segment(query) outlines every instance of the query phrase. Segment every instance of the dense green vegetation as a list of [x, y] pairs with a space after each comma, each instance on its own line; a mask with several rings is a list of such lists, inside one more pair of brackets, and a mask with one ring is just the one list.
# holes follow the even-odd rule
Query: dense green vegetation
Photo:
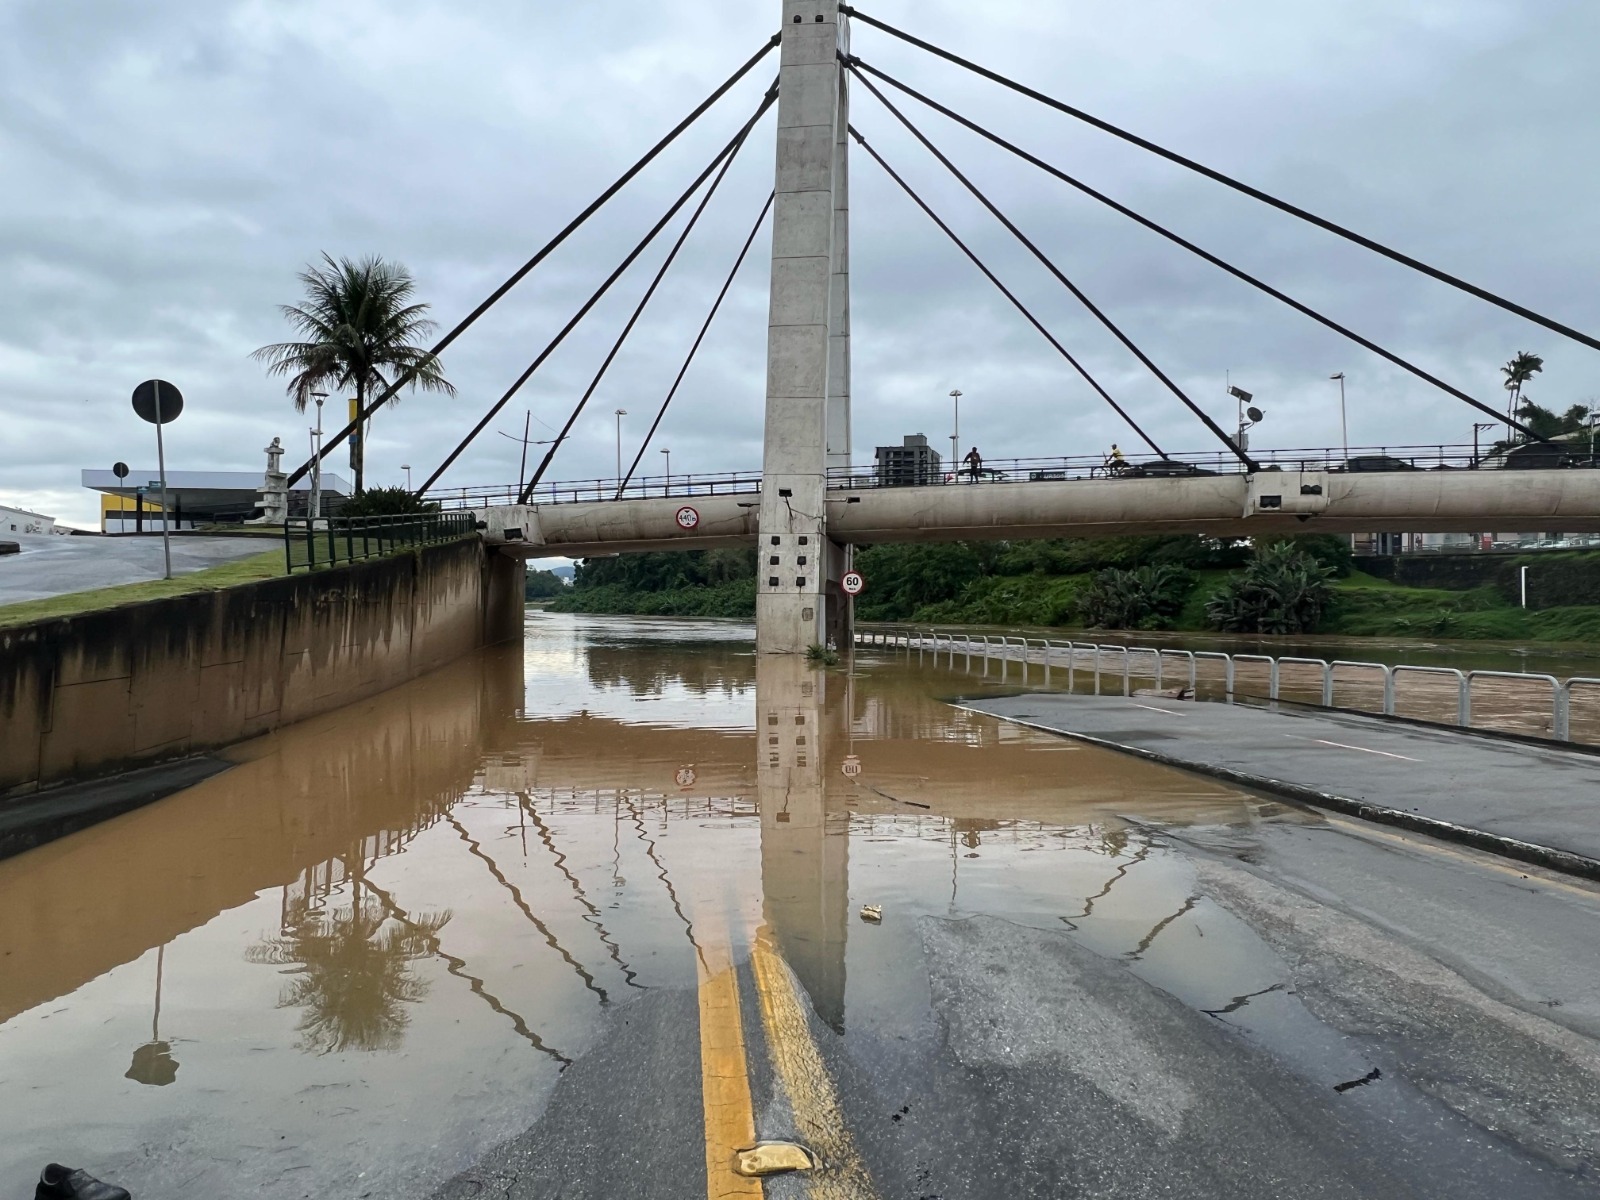
[[751, 617], [755, 610], [755, 550], [715, 550], [677, 553], [650, 553], [585, 560], [576, 567], [573, 586], [550, 602], [551, 611], [703, 617]]
[[[1329, 634], [1600, 641], [1600, 605], [1524, 611], [1493, 586], [1454, 590], [1402, 586], [1354, 572], [1348, 543], [1340, 537], [1316, 535], [1243, 542], [1183, 536], [968, 544], [892, 545], [858, 549], [854, 561], [869, 583], [856, 608], [860, 620], [901, 620], [928, 623]], [[572, 586], [550, 603], [555, 611], [678, 616], [749, 617], [755, 612], [755, 551], [720, 550], [623, 556], [582, 563]], [[1546, 574], [1559, 567], [1554, 557], [1539, 560]]]
[[548, 570], [527, 570], [525, 580], [524, 595], [526, 600], [538, 600], [552, 598], [565, 595], [568, 585], [561, 577]]

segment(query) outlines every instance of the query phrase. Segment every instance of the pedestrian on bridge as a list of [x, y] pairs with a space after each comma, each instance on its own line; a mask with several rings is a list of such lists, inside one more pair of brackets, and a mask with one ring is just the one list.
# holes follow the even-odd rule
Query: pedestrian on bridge
[[976, 446], [973, 446], [963, 460], [965, 466], [972, 482], [976, 483], [979, 479], [982, 467], [982, 458]]

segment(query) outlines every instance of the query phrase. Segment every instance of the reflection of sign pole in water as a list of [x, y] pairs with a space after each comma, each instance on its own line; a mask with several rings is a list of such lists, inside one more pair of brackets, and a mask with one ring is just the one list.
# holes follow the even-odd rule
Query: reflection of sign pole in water
[[162, 526], [165, 578], [172, 578], [169, 534], [171, 509], [169, 505], [165, 473], [162, 425], [176, 419], [183, 410], [183, 398], [178, 389], [165, 381], [153, 379], [142, 383], [133, 391], [132, 404], [137, 415], [156, 426], [162, 514]]
[[675, 775], [675, 779], [678, 786], [686, 790], [692, 787], [697, 782], [697, 772], [691, 764], [678, 769]]
[[165, 1086], [174, 1082], [180, 1065], [171, 1057], [170, 1044], [160, 1039], [159, 1030], [162, 979], [164, 966], [164, 944], [158, 950], [154, 1011], [151, 1040], [135, 1049], [132, 1064], [124, 1077], [146, 1085]]

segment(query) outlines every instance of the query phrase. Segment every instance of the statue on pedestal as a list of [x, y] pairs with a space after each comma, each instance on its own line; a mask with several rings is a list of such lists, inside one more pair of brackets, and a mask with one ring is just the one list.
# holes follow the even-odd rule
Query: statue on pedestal
[[281, 460], [285, 452], [279, 437], [274, 437], [270, 445], [264, 448], [268, 462], [261, 494], [258, 501], [263, 515], [246, 522], [255, 525], [282, 525], [287, 521], [289, 507], [288, 501], [287, 475], [281, 468]]

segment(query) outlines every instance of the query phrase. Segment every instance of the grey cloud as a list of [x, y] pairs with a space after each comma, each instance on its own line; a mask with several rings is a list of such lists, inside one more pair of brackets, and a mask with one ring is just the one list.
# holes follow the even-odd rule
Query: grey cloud
[[[284, 332], [275, 306], [296, 299], [295, 271], [319, 253], [381, 253], [410, 265], [444, 325], [462, 315], [774, 29], [778, 5], [712, 3], [539, 6], [492, 1], [323, 4], [277, 0], [15, 0], [0, 12], [0, 497], [91, 523], [94, 503], [76, 487], [77, 468], [146, 457], [147, 430], [126, 407], [131, 385], [153, 373], [181, 382], [191, 406], [168, 442], [175, 464], [254, 468], [272, 435], [302, 446], [305, 423], [247, 355]], [[1595, 74], [1600, 12], [1579, 0], [1351, 0], [1323, 6], [1154, 0], [1116, 5], [879, 0], [863, 7], [1165, 143], [1584, 328], [1599, 329]], [[1328, 444], [1338, 436], [1331, 372], [1349, 372], [1353, 437], [1386, 444], [1467, 440], [1472, 412], [913, 106], [907, 108], [1192, 395], [1223, 417], [1222, 373], [1247, 381], [1270, 409], [1258, 445]], [[1499, 363], [1523, 347], [1547, 358], [1532, 395], [1557, 406], [1600, 394], [1592, 353], [1399, 269], [857, 26], [854, 49], [1121, 199], [1496, 405]], [[859, 154], [854, 185], [857, 457], [909, 431], [948, 438], [948, 390], [963, 388], [963, 434], [991, 455], [1091, 449], [1131, 437], [1070, 370]], [[515, 376], [749, 110], [766, 81], [765, 69], [445, 356], [461, 397], [409, 396], [374, 428], [371, 463], [380, 480], [431, 467]], [[556, 477], [609, 476], [615, 453], [613, 408], [628, 408], [625, 436], [641, 436], [771, 180], [770, 123], [759, 134], [555, 466]], [[1175, 450], [1206, 448], [1205, 432], [857, 90], [855, 118], [1134, 415]], [[661, 433], [677, 472], [759, 466], [766, 294], [762, 240]], [[536, 438], [562, 422], [659, 260], [653, 249], [492, 427], [516, 432], [531, 405]], [[453, 483], [506, 482], [517, 472], [516, 443], [489, 434], [446, 477]]]

